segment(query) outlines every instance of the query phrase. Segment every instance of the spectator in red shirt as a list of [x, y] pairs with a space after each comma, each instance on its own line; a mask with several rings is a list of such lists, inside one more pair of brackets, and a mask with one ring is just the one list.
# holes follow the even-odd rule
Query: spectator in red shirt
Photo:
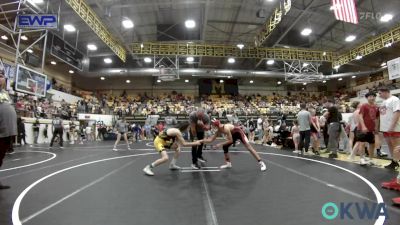
[[356, 133], [355, 142], [364, 142], [360, 146], [360, 153], [364, 148], [364, 144], [366, 141], [369, 145], [368, 151], [369, 158], [361, 157], [360, 161], [360, 165], [373, 165], [372, 157], [374, 156], [375, 139], [375, 135], [377, 135], [379, 122], [379, 110], [375, 103], [376, 94], [374, 92], [370, 92], [365, 95], [366, 99], [367, 97], [368, 103], [363, 104], [360, 109], [359, 116], [359, 122]]

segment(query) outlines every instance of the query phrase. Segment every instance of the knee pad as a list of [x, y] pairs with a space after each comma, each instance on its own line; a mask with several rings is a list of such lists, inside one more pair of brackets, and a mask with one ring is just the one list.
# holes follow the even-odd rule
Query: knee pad
[[229, 149], [229, 146], [228, 145], [224, 145], [223, 148], [224, 153], [228, 153]]

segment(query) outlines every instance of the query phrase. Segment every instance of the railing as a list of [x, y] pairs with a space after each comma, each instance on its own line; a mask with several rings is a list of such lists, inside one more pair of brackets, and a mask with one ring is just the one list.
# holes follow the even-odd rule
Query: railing
[[[162, 114], [156, 114], [160, 116], [158, 120], [159, 122], [163, 122], [165, 121], [165, 117], [168, 116], [175, 117], [178, 122], [182, 122], [190, 120], [189, 119], [189, 115], [185, 114], [168, 114], [170, 115]], [[147, 120], [147, 116], [141, 115], [134, 115], [132, 116], [126, 116], [125, 119], [129, 122], [136, 122], [143, 123]], [[254, 114], [252, 115], [248, 115], [246, 116], [242, 115], [238, 116], [238, 119], [243, 123], [249, 119], [253, 118], [254, 121], [258, 119], [260, 116], [260, 114]], [[266, 115], [268, 116], [268, 120], [274, 124], [278, 121], [281, 117], [277, 115]], [[222, 117], [220, 117], [217, 115], [212, 115], [212, 118], [219, 119], [222, 123], [228, 122], [228, 118], [226, 116]], [[286, 115], [286, 121], [290, 123], [291, 125], [291, 121], [295, 120], [296, 116], [292, 114], [288, 115]]]

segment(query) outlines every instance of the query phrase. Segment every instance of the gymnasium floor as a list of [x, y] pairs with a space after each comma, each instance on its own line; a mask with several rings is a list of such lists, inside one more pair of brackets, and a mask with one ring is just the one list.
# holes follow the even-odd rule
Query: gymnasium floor
[[[344, 224], [382, 224], [382, 219], [360, 219], [356, 211], [355, 203], [367, 203], [370, 209], [381, 198], [387, 203], [388, 215], [384, 224], [400, 224], [400, 208], [392, 206], [391, 199], [400, 196], [400, 193], [380, 188], [380, 182], [392, 179], [397, 173], [374, 167], [363, 167], [353, 163], [316, 157], [299, 157], [288, 151], [255, 145], [256, 149], [266, 161], [268, 168], [266, 172], [261, 172], [256, 162], [241, 144], [231, 151], [233, 168], [228, 170], [217, 169], [223, 162], [222, 150], [205, 151], [204, 156], [208, 161], [202, 171], [189, 170], [190, 158], [189, 148], [185, 148], [177, 164], [185, 168], [179, 171], [170, 171], [166, 164], [154, 169], [155, 177], [145, 176], [142, 170], [144, 166], [158, 157], [150, 142], [141, 142], [132, 146], [134, 150], [127, 151], [125, 145], [120, 145], [118, 152], [111, 151], [113, 142], [99, 142], [90, 144], [67, 146], [63, 149], [55, 148], [50, 151], [43, 145], [37, 145], [32, 148], [18, 148], [14, 154], [7, 155], [3, 166], [0, 171], [0, 179], [3, 184], [11, 185], [11, 189], [0, 191], [0, 224], [18, 224], [47, 225], [51, 224], [97, 225], [101, 224], [114, 225], [122, 224], [175, 225], [253, 225]], [[348, 218], [340, 219], [340, 215], [334, 220], [325, 220], [320, 212], [322, 207], [326, 202], [342, 203], [354, 203], [350, 210], [354, 220]]]

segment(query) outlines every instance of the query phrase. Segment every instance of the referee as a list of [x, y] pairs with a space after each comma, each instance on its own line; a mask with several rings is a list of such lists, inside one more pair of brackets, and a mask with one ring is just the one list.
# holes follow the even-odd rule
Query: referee
[[[189, 114], [190, 132], [190, 136], [192, 143], [195, 139], [200, 140], [204, 139], [205, 130], [210, 130], [210, 118], [206, 113], [204, 110], [200, 109], [201, 110], [194, 111]], [[202, 156], [203, 143], [201, 143], [201, 145], [196, 146], [192, 146], [192, 166], [191, 164], [192, 169], [200, 169], [198, 162], [205, 163], [206, 161]]]

